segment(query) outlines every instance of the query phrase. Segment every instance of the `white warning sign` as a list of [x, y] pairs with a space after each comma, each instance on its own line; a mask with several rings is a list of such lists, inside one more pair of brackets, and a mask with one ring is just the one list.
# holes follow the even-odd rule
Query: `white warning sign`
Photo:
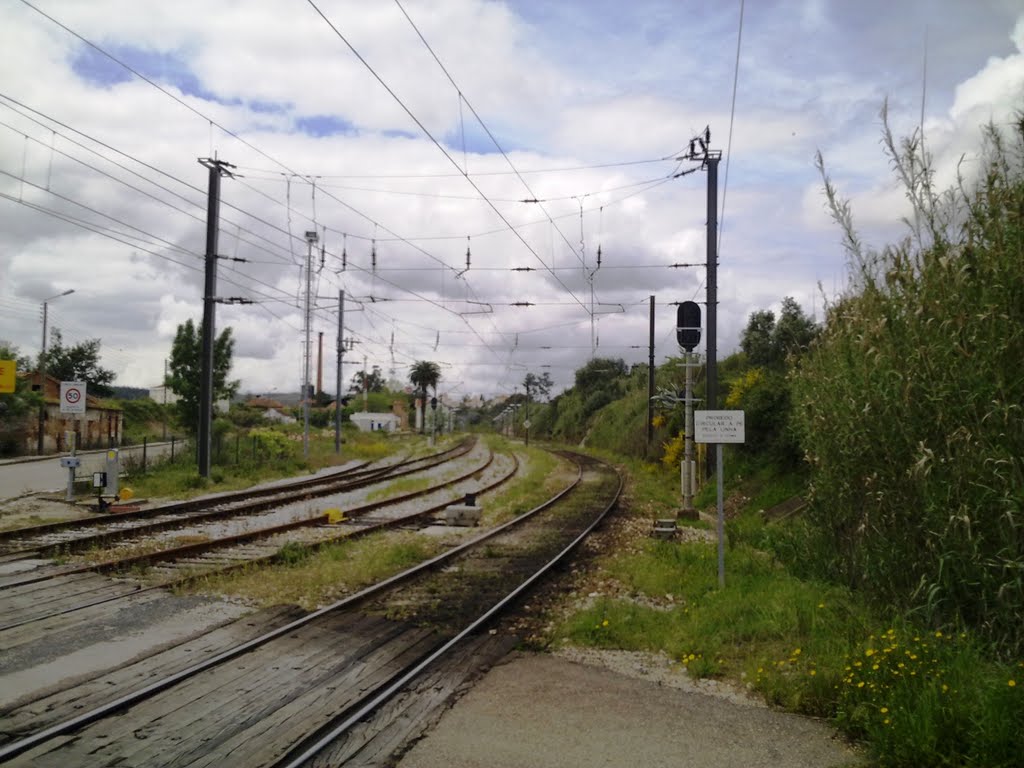
[[71, 414], [84, 414], [86, 411], [86, 382], [61, 382], [60, 399], [60, 412]]
[[744, 411], [738, 410], [696, 410], [694, 414], [695, 440], [700, 443], [713, 444], [745, 443], [745, 432]]

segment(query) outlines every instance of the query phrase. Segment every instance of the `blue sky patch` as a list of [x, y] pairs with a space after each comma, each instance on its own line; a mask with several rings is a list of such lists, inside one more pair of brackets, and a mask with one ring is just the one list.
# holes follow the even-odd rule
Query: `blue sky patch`
[[87, 82], [106, 87], [129, 81], [133, 78], [132, 74], [119, 65], [89, 46], [82, 46], [71, 62], [73, 72]]
[[[134, 46], [113, 46], [106, 48], [114, 57], [152, 81], [168, 86], [178, 87], [184, 94], [223, 104], [239, 104], [239, 99], [225, 99], [206, 89], [191, 70], [183, 52], [154, 51]], [[104, 87], [112, 86], [131, 80], [134, 76], [131, 72], [89, 46], [83, 45], [71, 62], [73, 71], [89, 83]]]
[[381, 132], [382, 135], [388, 138], [399, 138], [413, 140], [420, 138], [420, 134], [409, 131], [397, 129], [386, 129]]
[[[441, 140], [444, 145], [451, 151], [459, 153], [464, 151], [478, 155], [499, 154], [499, 150], [488, 134], [474, 121], [466, 121], [464, 132], [458, 127], [445, 133]], [[523, 145], [517, 143], [491, 129], [502, 149], [506, 152], [523, 149]]]
[[288, 103], [268, 102], [257, 100], [250, 100], [247, 105], [250, 110], [255, 113], [262, 114], [282, 115], [287, 113], [293, 105]]
[[301, 132], [316, 138], [320, 138], [335, 135], [355, 134], [357, 132], [353, 124], [341, 118], [330, 115], [314, 115], [312, 116], [300, 117], [296, 119], [296, 128]]

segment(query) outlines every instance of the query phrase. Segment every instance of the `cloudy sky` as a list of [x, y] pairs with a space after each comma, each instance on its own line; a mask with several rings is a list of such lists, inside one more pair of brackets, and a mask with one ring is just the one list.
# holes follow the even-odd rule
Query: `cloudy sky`
[[332, 391], [339, 290], [345, 290], [346, 382], [364, 359], [404, 382], [415, 359], [437, 360], [450, 394], [509, 394], [529, 372], [549, 372], [560, 389], [591, 355], [647, 360], [649, 296], [656, 296], [656, 359], [675, 354], [673, 302], [705, 299], [706, 172], [680, 157], [693, 137], [710, 128], [712, 149], [720, 150], [719, 356], [733, 351], [749, 314], [793, 295], [810, 314], [843, 288], [845, 256], [827, 212], [813, 158], [818, 149], [868, 243], [880, 245], [906, 233], [898, 219], [908, 212], [881, 148], [879, 109], [887, 98], [894, 131], [908, 136], [921, 122], [940, 182], [952, 180], [958, 160], [969, 174], [984, 122], [1005, 125], [1024, 103], [1024, 17], [1019, 0], [673, 0], [176, 0], [0, 0], [0, 336], [33, 356], [40, 350], [42, 301], [74, 288], [49, 304], [49, 320], [71, 343], [97, 337], [119, 384], [148, 387], [159, 383], [177, 325], [201, 317], [208, 171], [197, 159], [214, 157], [237, 166], [222, 191], [217, 295], [255, 303], [217, 306], [217, 328], [232, 327], [236, 340], [234, 374], [249, 392], [297, 391], [303, 376], [307, 230], [320, 237], [308, 277], [312, 296], [313, 379], [318, 334], [323, 331], [325, 388]]

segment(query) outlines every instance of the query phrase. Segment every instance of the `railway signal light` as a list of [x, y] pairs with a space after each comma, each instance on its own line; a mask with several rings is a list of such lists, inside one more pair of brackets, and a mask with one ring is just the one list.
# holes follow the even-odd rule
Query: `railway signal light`
[[693, 301], [686, 301], [679, 304], [677, 311], [677, 322], [676, 332], [678, 344], [689, 353], [700, 343], [701, 333], [701, 313], [699, 305]]

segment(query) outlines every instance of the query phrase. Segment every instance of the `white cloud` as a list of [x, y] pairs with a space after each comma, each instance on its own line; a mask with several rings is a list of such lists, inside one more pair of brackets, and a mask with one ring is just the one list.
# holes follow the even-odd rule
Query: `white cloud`
[[[395, 5], [345, 0], [321, 5], [344, 34], [492, 201], [497, 212], [485, 202], [308, 6], [261, 2], [224, 4], [49, 1], [39, 6], [84, 36], [148, 69], [179, 100], [245, 139], [240, 142], [146, 83], [122, 76], [105, 85], [83, 67], [103, 64], [82, 44], [23, 5], [11, 8], [0, 31], [0, 44], [17, 66], [0, 70], [0, 92], [171, 175], [163, 175], [6, 101], [0, 113], [0, 192], [116, 230], [128, 246], [0, 199], [0, 307], [15, 306], [1, 331], [30, 353], [39, 344], [35, 302], [74, 285], [56, 315], [84, 338], [99, 336], [123, 384], [158, 382], [177, 324], [200, 317], [207, 172], [195, 159], [213, 154], [239, 166], [240, 179], [224, 179], [220, 254], [249, 260], [219, 264], [221, 296], [247, 296], [261, 303], [218, 308], [219, 327], [231, 324], [236, 338], [236, 375], [253, 391], [294, 391], [301, 376], [303, 231], [326, 224], [327, 259], [315, 282], [324, 307], [347, 291], [346, 334], [361, 341], [346, 365], [346, 380], [364, 356], [403, 377], [410, 361], [427, 356], [445, 363], [445, 378], [467, 392], [508, 392], [529, 370], [546, 364], [562, 386], [591, 353], [590, 287], [578, 257], [593, 271], [598, 244], [605, 260], [593, 283], [597, 311], [616, 309], [594, 321], [599, 353], [645, 360], [647, 297], [657, 293], [659, 326], [669, 322], [669, 301], [702, 296], [702, 269], [669, 269], [669, 263], [704, 261], [705, 175], [699, 172], [646, 190], [628, 185], [672, 173], [675, 162], [515, 176], [486, 174], [509, 169]], [[890, 233], [902, 203], [878, 144], [877, 110], [889, 93], [897, 128], [914, 127], [919, 85], [903, 74], [908, 52], [888, 45], [889, 35], [917, 38], [915, 13], [890, 7], [881, 26], [875, 9], [781, 0], [747, 7], [732, 147], [719, 172], [722, 187], [729, 162], [720, 277], [720, 344], [731, 350], [750, 312], [793, 295], [807, 307], [819, 279], [828, 289], [843, 270], [837, 232], [825, 215], [812, 153], [820, 147], [840, 189], [852, 195], [858, 220], [874, 235]], [[708, 124], [717, 148], [727, 147], [738, 14], [735, 7], [683, 12], [676, 3], [646, 0], [627, 10], [454, 0], [410, 2], [404, 6], [520, 171], [669, 156]], [[1018, 52], [992, 46], [989, 16], [963, 14], [952, 3], [946, 10], [958, 21], [955, 49], [937, 29], [935, 46], [946, 51], [930, 85], [927, 138], [943, 180], [961, 153], [978, 147], [978, 121], [1004, 120], [1020, 102], [1023, 21], [1014, 30]], [[336, 315], [330, 307], [316, 312], [316, 324], [333, 356]], [[299, 123], [316, 117], [348, 129], [315, 137]], [[658, 356], [675, 353], [673, 341], [659, 332]], [[88, 205], [119, 223], [60, 200], [53, 192]], [[102, 170], [102, 174], [50, 151], [52, 146]], [[464, 268], [468, 234], [473, 266], [460, 279], [454, 273]], [[506, 221], [522, 226], [520, 239], [506, 231]], [[371, 237], [376, 237], [377, 269], [370, 262]], [[338, 274], [343, 241], [349, 269]], [[43, 189], [22, 188], [21, 174]], [[282, 164], [307, 177], [289, 179]]]

